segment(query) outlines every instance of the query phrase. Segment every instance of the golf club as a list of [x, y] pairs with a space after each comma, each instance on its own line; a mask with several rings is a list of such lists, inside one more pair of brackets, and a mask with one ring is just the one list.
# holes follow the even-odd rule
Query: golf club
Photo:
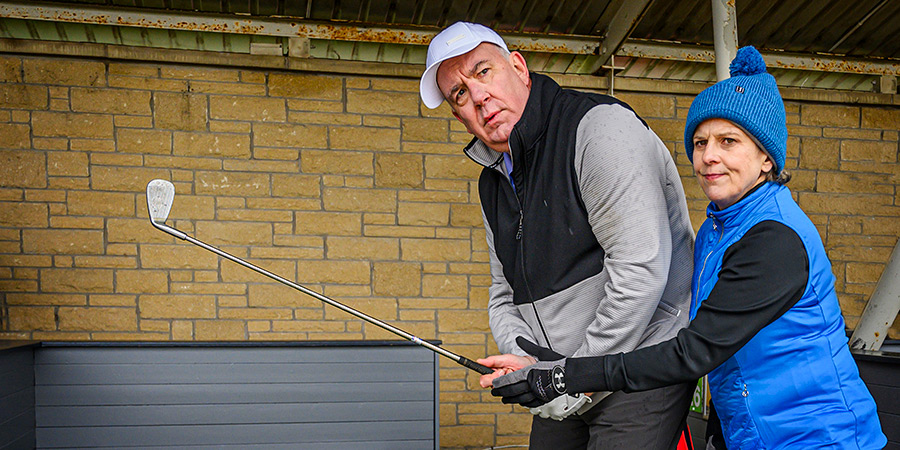
[[156, 228], [178, 238], [189, 242], [277, 281], [282, 283], [363, 320], [404, 338], [452, 360], [470, 369], [482, 374], [491, 374], [493, 370], [462, 356], [425, 341], [407, 332], [309, 289], [250, 263], [192, 237], [181, 231], [165, 224], [174, 200], [175, 189], [173, 184], [167, 180], [155, 179], [147, 184], [147, 200], [148, 210], [152, 225]]

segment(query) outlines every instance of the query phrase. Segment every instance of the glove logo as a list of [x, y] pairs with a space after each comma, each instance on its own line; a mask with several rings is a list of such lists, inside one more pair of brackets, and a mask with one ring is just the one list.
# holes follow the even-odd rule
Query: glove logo
[[559, 394], [566, 394], [566, 386], [564, 376], [564, 371], [563, 367], [559, 366], [555, 366], [552, 370], [551, 375], [552, 381], [552, 385], [555, 391]]

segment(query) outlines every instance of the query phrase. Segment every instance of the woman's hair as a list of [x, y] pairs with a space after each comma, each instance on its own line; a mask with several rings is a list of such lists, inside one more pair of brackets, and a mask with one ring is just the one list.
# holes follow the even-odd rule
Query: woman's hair
[[774, 169], [766, 173], [765, 177], [765, 181], [773, 181], [780, 185], [784, 185], [788, 183], [791, 179], [791, 175], [788, 170], [784, 169], [779, 173], [781, 174], [776, 175]]

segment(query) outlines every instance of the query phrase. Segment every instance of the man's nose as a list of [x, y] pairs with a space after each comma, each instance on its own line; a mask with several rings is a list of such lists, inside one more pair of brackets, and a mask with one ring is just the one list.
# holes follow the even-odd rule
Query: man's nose
[[480, 106], [484, 104], [490, 96], [485, 86], [478, 84], [476, 84], [470, 87], [470, 93], [475, 104]]

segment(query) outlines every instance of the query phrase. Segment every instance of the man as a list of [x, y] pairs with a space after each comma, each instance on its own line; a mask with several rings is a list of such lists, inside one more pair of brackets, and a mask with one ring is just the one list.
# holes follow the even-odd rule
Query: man
[[[508, 50], [500, 35], [482, 25], [459, 22], [442, 31], [428, 46], [427, 67], [420, 81], [420, 93], [426, 107], [436, 108], [446, 99], [453, 113], [474, 137], [464, 153], [485, 167], [479, 179], [479, 191], [490, 254], [492, 280], [488, 314], [493, 335], [502, 354], [478, 361], [498, 370], [481, 378], [482, 387], [489, 387], [493, 378], [541, 360], [566, 356], [594, 356], [633, 350], [669, 339], [687, 324], [692, 266], [693, 234], [678, 172], [665, 145], [627, 105], [611, 97], [564, 90], [546, 76], [529, 73], [523, 55]], [[589, 404], [572, 403], [534, 409], [531, 448], [674, 448], [685, 419], [693, 387], [684, 384], [642, 393], [594, 393]], [[562, 396], [567, 402], [588, 400]]]

